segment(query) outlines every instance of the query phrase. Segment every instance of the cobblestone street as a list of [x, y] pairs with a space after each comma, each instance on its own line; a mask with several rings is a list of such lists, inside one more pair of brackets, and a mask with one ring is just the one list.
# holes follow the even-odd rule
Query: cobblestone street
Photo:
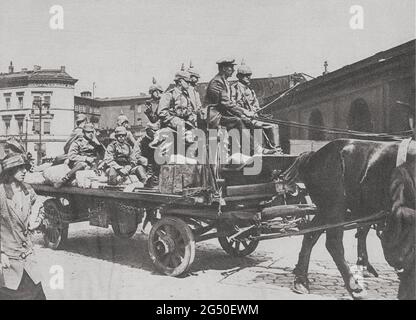
[[[317, 243], [312, 253], [309, 276], [311, 295], [300, 295], [291, 291], [293, 276], [292, 271], [295, 266], [302, 238], [296, 237], [262, 242], [252, 255], [242, 258], [231, 257], [223, 251], [216, 240], [198, 243], [195, 260], [188, 275], [178, 278], [163, 276], [155, 271], [148, 255], [146, 237], [138, 231], [132, 239], [118, 239], [113, 235], [111, 230], [92, 227], [85, 223], [71, 225], [68, 242], [64, 250], [55, 251], [43, 248], [40, 236], [36, 239], [39, 259], [44, 275], [44, 286], [48, 299], [200, 299], [204, 300], [215, 299], [350, 299], [338, 270], [325, 248], [324, 235]], [[398, 281], [393, 269], [384, 261], [380, 244], [375, 234], [371, 232], [367, 241], [370, 254], [370, 261], [379, 273], [379, 278], [364, 278], [368, 299], [395, 299], [398, 286]], [[63, 290], [53, 290], [48, 287], [48, 280], [51, 276], [50, 269], [53, 265], [61, 265], [65, 273], [65, 286]], [[352, 231], [345, 234], [346, 259], [353, 268], [356, 258], [356, 240]]]

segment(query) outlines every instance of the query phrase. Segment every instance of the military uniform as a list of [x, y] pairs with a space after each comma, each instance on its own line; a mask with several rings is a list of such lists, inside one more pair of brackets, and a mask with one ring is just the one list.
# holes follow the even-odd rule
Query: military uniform
[[187, 90], [182, 90], [177, 87], [174, 87], [161, 96], [159, 104], [159, 116], [161, 123], [161, 128], [169, 127], [177, 131], [177, 127], [185, 121], [187, 121], [193, 124], [195, 123], [196, 119], [190, 99], [189, 94]]
[[[256, 112], [260, 109], [259, 102], [253, 89], [247, 85], [243, 84], [243, 83], [239, 81], [231, 86], [231, 100], [240, 108], [246, 110], [250, 112]], [[272, 148], [279, 147], [279, 129], [277, 125], [268, 124], [261, 121], [248, 119], [243, 117], [243, 120], [247, 126], [253, 129], [263, 129], [264, 135], [267, 141], [267, 145]]]
[[[136, 140], [134, 137], [134, 136], [131, 131], [127, 130], [127, 135], [126, 140], [132, 148], [133, 147], [134, 147]], [[115, 134], [114, 132], [110, 134], [110, 138], [111, 140], [115, 140], [116, 139]]]
[[152, 187], [158, 185], [158, 180], [160, 169], [160, 165], [156, 164], [154, 153], [155, 155], [155, 149], [151, 148], [149, 145], [153, 140], [152, 136], [147, 134], [140, 137], [137, 141], [133, 150], [133, 158], [136, 164], [140, 165], [140, 164], [146, 167], [147, 177], [148, 177], [146, 186]]
[[[126, 176], [130, 174], [136, 174], [141, 182], [144, 182], [146, 179], [146, 173], [144, 168], [148, 163], [140, 163], [137, 167], [133, 155], [133, 148], [126, 142], [120, 142], [116, 140], [110, 143], [107, 147], [106, 152], [104, 157], [104, 161], [108, 167], [107, 172], [109, 180], [109, 184], [113, 185], [117, 184], [117, 176]], [[124, 174], [120, 171], [123, 170]]]
[[159, 120], [158, 113], [159, 105], [159, 101], [154, 99], [150, 99], [146, 101], [146, 106], [147, 108], [144, 113], [145, 113], [151, 123], [157, 123]]
[[226, 128], [226, 130], [237, 129], [241, 135], [242, 141], [250, 141], [250, 148], [253, 150], [261, 150], [261, 146], [253, 139], [248, 131], [242, 129], [250, 129], [242, 119], [244, 115], [244, 109], [236, 105], [236, 103], [231, 100], [231, 90], [230, 85], [227, 79], [218, 73], [209, 83], [206, 92], [205, 101], [205, 105], [210, 105], [212, 106], [209, 111], [208, 125], [210, 129], [216, 129], [221, 126]]
[[73, 142], [79, 138], [83, 136], [83, 130], [81, 127], [78, 127], [74, 128], [66, 142], [64, 146], [64, 154], [68, 154], [70, 147]]

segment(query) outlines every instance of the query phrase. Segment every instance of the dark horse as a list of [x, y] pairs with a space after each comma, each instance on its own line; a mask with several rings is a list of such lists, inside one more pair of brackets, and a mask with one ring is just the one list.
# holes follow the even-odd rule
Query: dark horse
[[[318, 206], [318, 212], [311, 222], [311, 227], [327, 224], [337, 224], [348, 220], [362, 218], [383, 211], [390, 212], [389, 184], [391, 173], [395, 167], [400, 141], [385, 142], [339, 139], [329, 143], [317, 151], [302, 154], [296, 160], [283, 174], [283, 179], [290, 182], [303, 181], [313, 201]], [[343, 228], [326, 229], [326, 247], [333, 259], [344, 280], [347, 289], [353, 297], [358, 298], [363, 293], [363, 289], [354, 277], [352, 272], [344, 257]], [[323, 231], [317, 231], [305, 235], [303, 241], [297, 264], [294, 270], [295, 277], [294, 284], [295, 291], [303, 293], [309, 293], [308, 270], [311, 252], [313, 248]], [[358, 250], [359, 262], [367, 266], [370, 270], [374, 270], [368, 261], [365, 243], [369, 228], [364, 228], [358, 231]], [[415, 161], [416, 152], [414, 148], [408, 152], [408, 161]]]

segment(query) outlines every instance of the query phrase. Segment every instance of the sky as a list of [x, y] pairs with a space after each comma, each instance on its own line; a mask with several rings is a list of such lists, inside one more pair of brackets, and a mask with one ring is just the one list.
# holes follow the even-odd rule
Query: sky
[[[415, 0], [222, 0], [41, 0], [0, 0], [0, 72], [6, 72], [11, 60], [17, 70], [39, 64], [43, 68], [58, 68], [63, 64], [71, 76], [78, 79], [75, 92], [91, 90], [95, 81], [95, 97], [133, 96], [148, 90], [154, 76], [164, 88], [170, 83], [183, 62], [188, 66], [190, 59], [201, 74], [201, 81], [208, 81], [216, 74], [217, 68], [215, 63], [219, 58], [231, 56], [240, 64], [242, 58], [253, 71], [253, 77], [277, 76], [300, 72], [315, 76], [322, 74], [324, 61], [328, 61], [328, 70], [332, 71], [415, 38]], [[49, 11], [54, 4], [63, 7], [64, 26], [62, 30], [51, 30], [49, 23], [52, 16]], [[354, 15], [349, 10], [354, 4], [363, 8], [363, 29], [352, 29], [349, 24]]]

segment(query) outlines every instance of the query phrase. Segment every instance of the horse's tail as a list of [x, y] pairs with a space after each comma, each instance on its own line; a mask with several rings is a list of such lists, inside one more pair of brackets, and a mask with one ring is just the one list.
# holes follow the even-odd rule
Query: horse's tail
[[298, 179], [299, 175], [307, 165], [309, 163], [310, 159], [315, 153], [314, 151], [309, 151], [311, 152], [304, 152], [299, 155], [294, 162], [286, 171], [281, 174], [281, 177], [285, 182], [290, 183], [296, 182]]

